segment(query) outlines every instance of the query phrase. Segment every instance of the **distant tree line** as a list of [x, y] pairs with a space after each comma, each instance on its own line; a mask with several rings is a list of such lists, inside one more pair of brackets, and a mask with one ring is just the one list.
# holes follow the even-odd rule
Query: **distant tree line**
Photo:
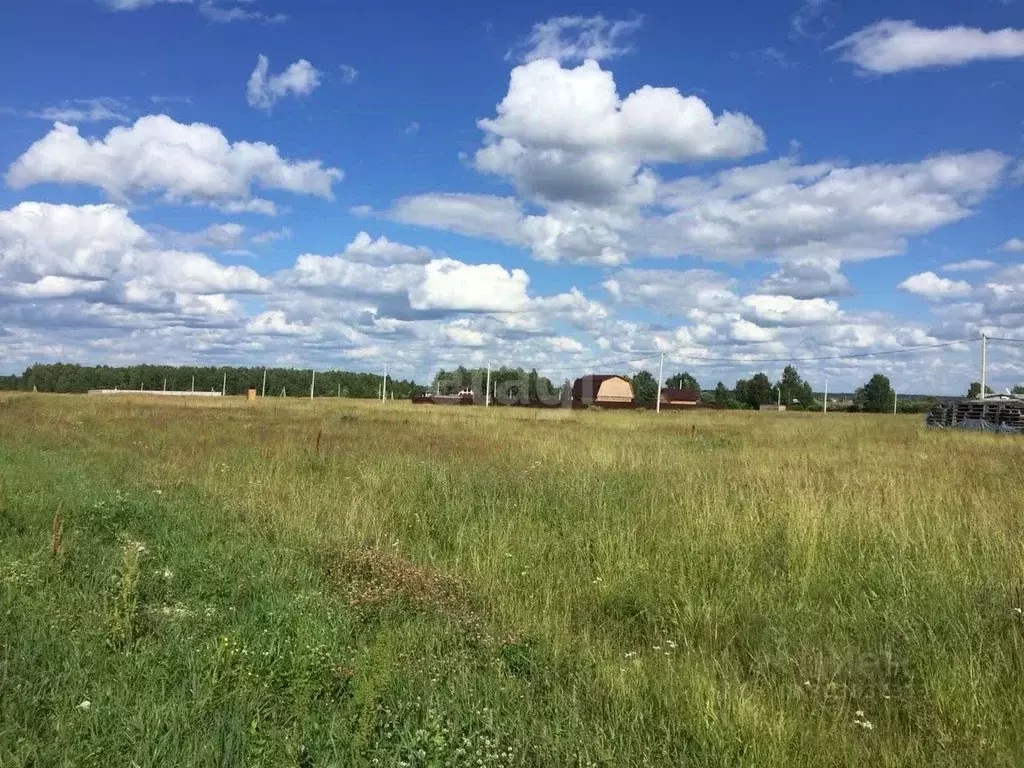
[[[699, 391], [703, 403], [731, 409], [757, 409], [764, 405], [781, 404], [792, 410], [822, 411], [824, 396], [815, 396], [809, 383], [802, 379], [795, 366], [786, 366], [779, 381], [773, 383], [766, 373], [760, 372], [747, 379], [739, 379], [731, 390], [721, 381], [711, 390], [703, 390], [695, 376], [687, 372], [678, 373], [666, 379], [666, 387]], [[870, 381], [856, 391], [852, 399], [842, 403], [830, 397], [829, 409], [856, 412], [892, 412], [895, 401], [899, 413], [924, 413], [935, 405], [935, 398], [923, 397], [897, 399], [888, 377], [876, 373]], [[644, 369], [632, 377], [634, 397], [638, 404], [653, 404], [658, 396], [658, 385], [654, 376]], [[980, 390], [980, 385], [972, 385], [972, 393]], [[1024, 387], [1017, 387], [1014, 391], [1024, 391]]]
[[[535, 368], [528, 371], [521, 367], [514, 368], [504, 366], [490, 370], [491, 395], [494, 402], [506, 404], [517, 403], [523, 404], [543, 402], [548, 403], [557, 402], [561, 397], [568, 397], [573, 384], [567, 379], [556, 385], [548, 377], [539, 375]], [[487, 387], [488, 376], [486, 368], [468, 368], [461, 366], [453, 370], [439, 370], [435, 375], [428, 390], [431, 394], [452, 395], [467, 391], [482, 395]]]
[[[84, 393], [91, 389], [168, 390], [187, 391], [194, 387], [198, 391], [220, 391], [227, 374], [226, 394], [243, 395], [250, 386], [262, 391], [264, 368], [249, 367], [213, 367], [145, 365], [114, 367], [56, 363], [32, 365], [20, 375], [0, 376], [0, 391], [33, 391], [63, 393]], [[703, 391], [696, 377], [688, 372], [675, 373], [664, 382], [668, 388], [699, 391], [702, 402], [732, 409], [757, 409], [762, 405], [780, 402], [792, 410], [822, 410], [823, 398], [815, 396], [808, 382], [803, 380], [794, 366], [786, 366], [779, 381], [773, 383], [763, 371], [737, 382], [731, 390], [719, 381], [714, 389]], [[566, 397], [572, 385], [567, 378], [557, 385], [536, 371], [503, 366], [491, 370], [491, 393], [495, 401], [525, 403], [557, 400], [561, 394]], [[446, 395], [468, 390], [480, 393], [486, 388], [487, 369], [460, 366], [453, 370], [438, 370], [428, 388], [411, 380], [388, 380], [388, 394], [403, 400], [428, 391]], [[314, 396], [338, 396], [356, 398], [380, 397], [382, 375], [334, 370], [316, 373]], [[863, 386], [858, 388], [851, 401], [844, 403], [830, 399], [830, 409], [866, 412], [892, 412], [895, 394], [887, 377], [877, 373]], [[266, 368], [266, 395], [273, 396], [309, 397], [311, 374], [310, 369]], [[646, 369], [631, 377], [637, 404], [652, 405], [658, 397], [658, 382]], [[924, 397], [898, 399], [899, 413], [927, 412], [936, 399]], [[976, 398], [982, 390], [979, 382], [971, 383], [967, 396]], [[1024, 384], [1012, 388], [1013, 394], [1024, 394]]]
[[[786, 366], [779, 382], [773, 384], [765, 372], [757, 373], [750, 379], [739, 379], [732, 390], [728, 389], [723, 382], [719, 382], [714, 390], [703, 391], [697, 378], [688, 372], [680, 372], [669, 377], [664, 384], [669, 388], [698, 391], [703, 402], [734, 409], [758, 409], [761, 405], [781, 403], [799, 409], [812, 409], [816, 402], [809, 384], [802, 380], [794, 366]], [[643, 370], [632, 377], [635, 400], [641, 404], [651, 404], [657, 400], [659, 388], [655, 378], [649, 371]]]
[[[62, 363], [33, 365], [20, 375], [0, 377], [0, 390], [13, 390], [64, 393], [83, 393], [93, 389], [159, 390], [196, 391], [221, 391], [226, 376], [226, 395], [243, 395], [251, 386], [262, 392], [264, 373], [266, 369], [266, 396], [309, 397], [312, 374], [311, 369], [236, 367], [211, 367], [144, 365], [118, 367], [108, 366], [85, 366]], [[382, 376], [378, 374], [337, 371], [317, 371], [315, 381], [314, 396], [338, 396], [356, 398], [372, 398], [380, 396]], [[388, 378], [388, 393], [396, 399], [407, 399], [424, 388], [413, 381]]]

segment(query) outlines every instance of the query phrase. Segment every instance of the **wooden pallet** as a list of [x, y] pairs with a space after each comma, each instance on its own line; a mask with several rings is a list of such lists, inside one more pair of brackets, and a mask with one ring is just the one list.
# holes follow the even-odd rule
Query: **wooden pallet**
[[1024, 400], [964, 400], [935, 405], [926, 418], [926, 425], [936, 427], [956, 427], [967, 421], [983, 421], [993, 425], [1003, 425], [1024, 430]]

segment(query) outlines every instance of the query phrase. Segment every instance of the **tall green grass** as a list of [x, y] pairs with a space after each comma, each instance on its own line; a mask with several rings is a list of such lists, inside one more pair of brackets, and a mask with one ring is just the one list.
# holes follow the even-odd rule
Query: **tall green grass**
[[344, 401], [188, 403], [54, 396], [0, 399], [0, 766], [127, 765], [947, 766], [1024, 764], [1022, 660], [1024, 579], [1024, 440], [927, 432], [916, 417], [734, 413], [577, 413], [499, 409], [450, 409]]

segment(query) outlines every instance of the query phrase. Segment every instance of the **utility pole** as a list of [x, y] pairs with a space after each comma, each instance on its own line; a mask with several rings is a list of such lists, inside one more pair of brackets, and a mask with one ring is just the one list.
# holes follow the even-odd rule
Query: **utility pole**
[[338, 387], [338, 395], [337, 395], [340, 399], [341, 395], [341, 383], [339, 380]]
[[897, 414], [898, 393], [894, 390], [894, 398], [893, 415]]
[[981, 334], [981, 370], [980, 385], [981, 389], [979, 397], [983, 401], [986, 396], [986, 380], [987, 358], [987, 336], [983, 331]]
[[828, 403], [828, 378], [826, 375], [825, 380], [824, 402], [823, 409], [823, 413], [827, 415]]
[[660, 356], [659, 375], [656, 396], [656, 413], [660, 413], [661, 397], [664, 367], [664, 361], [665, 355], [663, 351]]
[[487, 370], [486, 386], [485, 403], [485, 407], [489, 407], [490, 403], [491, 389], [491, 368], [490, 363], [488, 363]]
[[310, 392], [310, 398], [312, 401], [314, 397], [315, 375], [315, 370], [313, 370], [312, 373]]
[[191, 392], [194, 393], [195, 389], [195, 377], [193, 373], [191, 387]]
[[225, 372], [223, 377], [222, 388], [222, 396], [226, 396], [226, 372]]
[[387, 396], [387, 387], [388, 371], [388, 367], [389, 366], [385, 365], [383, 378], [382, 383], [381, 396], [382, 402], [386, 402]]
[[167, 392], [167, 380], [168, 379], [164, 378], [163, 391]]
[[268, 369], [264, 368], [263, 377], [262, 390], [261, 397], [265, 397], [266, 388], [267, 374], [267, 370]]

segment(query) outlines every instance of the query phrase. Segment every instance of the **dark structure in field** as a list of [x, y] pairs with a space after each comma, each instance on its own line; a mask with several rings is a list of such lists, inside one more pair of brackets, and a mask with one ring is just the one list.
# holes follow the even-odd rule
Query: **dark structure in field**
[[1017, 433], [1024, 433], [1024, 398], [998, 395], [981, 399], [966, 399], [936, 404], [926, 417], [926, 425], [935, 428], [952, 428], [969, 430]]
[[665, 388], [661, 388], [661, 400], [662, 406], [668, 405], [672, 406], [689, 407], [695, 407], [698, 403], [700, 399], [700, 392], [696, 390]]

